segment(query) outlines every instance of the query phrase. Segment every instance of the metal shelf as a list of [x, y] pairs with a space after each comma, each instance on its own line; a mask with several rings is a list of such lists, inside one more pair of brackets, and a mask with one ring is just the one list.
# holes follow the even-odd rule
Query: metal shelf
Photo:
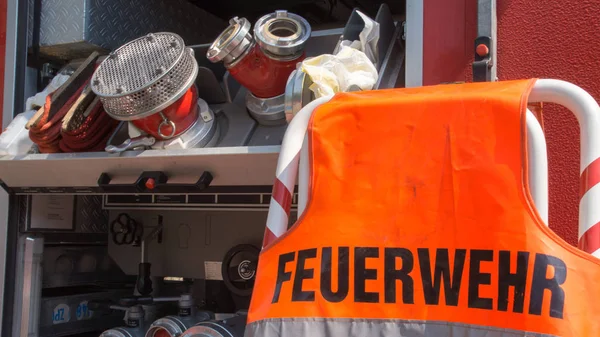
[[132, 183], [144, 171], [161, 171], [168, 175], [170, 183], [184, 183], [196, 180], [204, 170], [209, 172], [215, 177], [211, 185], [223, 186], [240, 185], [272, 185], [280, 146], [276, 146], [253, 146], [204, 148], [181, 150], [162, 150], [130, 151], [120, 154], [110, 154], [102, 152], [73, 154], [33, 154], [21, 156], [7, 156], [0, 158], [0, 175], [2, 182], [9, 191], [22, 194], [47, 193], [72, 193], [79, 194], [102, 193], [96, 182], [103, 172], [111, 175], [113, 183]]
[[[143, 172], [160, 171], [168, 177], [168, 183], [188, 184], [197, 180], [205, 172], [212, 174], [213, 178], [209, 188], [197, 193], [223, 193], [218, 188], [229, 187], [256, 187], [246, 192], [257, 194], [265, 193], [273, 185], [280, 144], [287, 125], [261, 126], [248, 117], [240, 97], [245, 96], [245, 89], [225, 78], [225, 82], [216, 83], [226, 71], [219, 65], [210, 63], [204, 58], [208, 45], [193, 46], [199, 65], [215, 75], [196, 79], [200, 97], [206, 100], [217, 115], [224, 110], [229, 125], [221, 128], [221, 137], [216, 147], [179, 150], [162, 150], [128, 151], [118, 154], [113, 154], [102, 152], [86, 153], [33, 154], [0, 157], [0, 184], [9, 192], [19, 194], [111, 194], [98, 186], [98, 179], [104, 173], [110, 175], [110, 184], [133, 184]], [[404, 86], [404, 44], [401, 37], [401, 23], [393, 23], [390, 16], [383, 16], [389, 25], [383, 43], [388, 47], [381, 49], [380, 78], [377, 84], [378, 88]], [[307, 57], [332, 52], [340, 39], [343, 29], [314, 31], [307, 47]], [[154, 194], [149, 190], [132, 190], [131, 194], [147, 193]], [[176, 194], [194, 194], [188, 191]], [[223, 87], [226, 92], [219, 92]]]

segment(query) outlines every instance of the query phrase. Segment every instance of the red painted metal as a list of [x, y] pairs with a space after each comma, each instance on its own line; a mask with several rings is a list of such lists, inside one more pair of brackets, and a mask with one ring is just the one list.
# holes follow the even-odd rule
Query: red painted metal
[[274, 59], [265, 55], [258, 45], [255, 45], [241, 60], [228, 69], [231, 75], [235, 77], [237, 81], [253, 93], [256, 97], [263, 98], [268, 98], [281, 95], [285, 92], [285, 86], [290, 74], [296, 68], [296, 64], [306, 58], [304, 53], [298, 58], [288, 61], [283, 61]]
[[[574, 83], [588, 91], [596, 100], [600, 100], [600, 46], [596, 42], [600, 26], [598, 19], [600, 11], [597, 0], [571, 0], [538, 2], [523, 0], [498, 1], [498, 72], [500, 80], [533, 77], [556, 78]], [[550, 227], [570, 243], [577, 244], [578, 238], [578, 225], [579, 179], [579, 132], [576, 120], [572, 113], [563, 108], [544, 104], [544, 125], [547, 136], [549, 167], [549, 219]]]
[[474, 51], [474, 41], [476, 37], [477, 23], [477, 0], [458, 0], [452, 1], [436, 0], [423, 1], [424, 9], [423, 19], [424, 23], [423, 32], [424, 39], [423, 44], [423, 85], [433, 85], [448, 82], [470, 81], [472, 72], [471, 67]]
[[174, 103], [163, 110], [150, 116], [132, 121], [135, 126], [151, 135], [159, 140], [165, 139], [159, 133], [159, 128], [163, 135], [170, 135], [173, 131], [171, 126], [164, 123], [163, 115], [168, 121], [172, 121], [175, 125], [175, 130], [173, 137], [179, 136], [193, 125], [197, 121], [199, 114], [197, 103], [198, 99], [198, 95], [196, 86], [192, 85], [185, 94]]
[[[600, 7], [597, 0], [572, 0], [539, 2], [527, 0], [506, 0], [497, 2], [498, 32], [498, 78], [504, 80], [537, 77], [561, 79], [578, 84], [600, 101], [600, 45], [595, 43], [600, 29]], [[458, 81], [470, 81], [477, 25], [477, 0], [460, 0], [454, 1], [432, 0], [424, 2], [423, 84], [428, 85]], [[551, 228], [571, 244], [576, 245], [578, 241], [579, 163], [579, 133], [576, 120], [572, 113], [562, 108], [545, 104], [543, 118], [544, 129], [547, 136], [549, 164], [549, 223]]]

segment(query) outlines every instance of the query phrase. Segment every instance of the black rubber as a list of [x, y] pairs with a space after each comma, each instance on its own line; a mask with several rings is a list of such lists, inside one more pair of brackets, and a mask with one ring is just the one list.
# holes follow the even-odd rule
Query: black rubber
[[223, 280], [228, 290], [234, 294], [240, 296], [247, 297], [251, 296], [256, 275], [256, 271], [252, 278], [243, 283], [245, 288], [238, 287], [229, 276], [230, 275], [229, 270], [230, 266], [229, 266], [234, 257], [240, 253], [245, 252], [249, 253], [256, 256], [255, 260], [253, 261], [253, 265], [257, 265], [260, 252], [259, 248], [253, 245], [247, 244], [241, 244], [233, 247], [227, 252], [223, 260], [222, 265], [222, 274]]

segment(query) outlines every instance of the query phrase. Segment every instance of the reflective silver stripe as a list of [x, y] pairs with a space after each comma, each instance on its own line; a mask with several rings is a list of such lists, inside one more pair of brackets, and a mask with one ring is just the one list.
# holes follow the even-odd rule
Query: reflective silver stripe
[[400, 320], [357, 319], [293, 318], [271, 319], [254, 322], [247, 325], [244, 337], [441, 337], [445, 336], [458, 337], [559, 337], [551, 335], [530, 332], [468, 324], [436, 321]]

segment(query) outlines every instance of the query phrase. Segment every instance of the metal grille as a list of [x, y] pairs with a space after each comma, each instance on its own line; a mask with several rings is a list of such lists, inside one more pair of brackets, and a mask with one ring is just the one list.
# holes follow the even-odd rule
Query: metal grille
[[130, 120], [142, 118], [161, 110], [182, 96], [192, 84], [197, 74], [198, 68], [193, 51], [189, 48], [185, 48], [184, 42], [178, 35], [171, 33], [154, 33], [132, 41], [119, 48], [108, 56], [97, 69], [92, 80], [92, 89], [100, 98], [106, 111], [113, 117], [120, 120]]

